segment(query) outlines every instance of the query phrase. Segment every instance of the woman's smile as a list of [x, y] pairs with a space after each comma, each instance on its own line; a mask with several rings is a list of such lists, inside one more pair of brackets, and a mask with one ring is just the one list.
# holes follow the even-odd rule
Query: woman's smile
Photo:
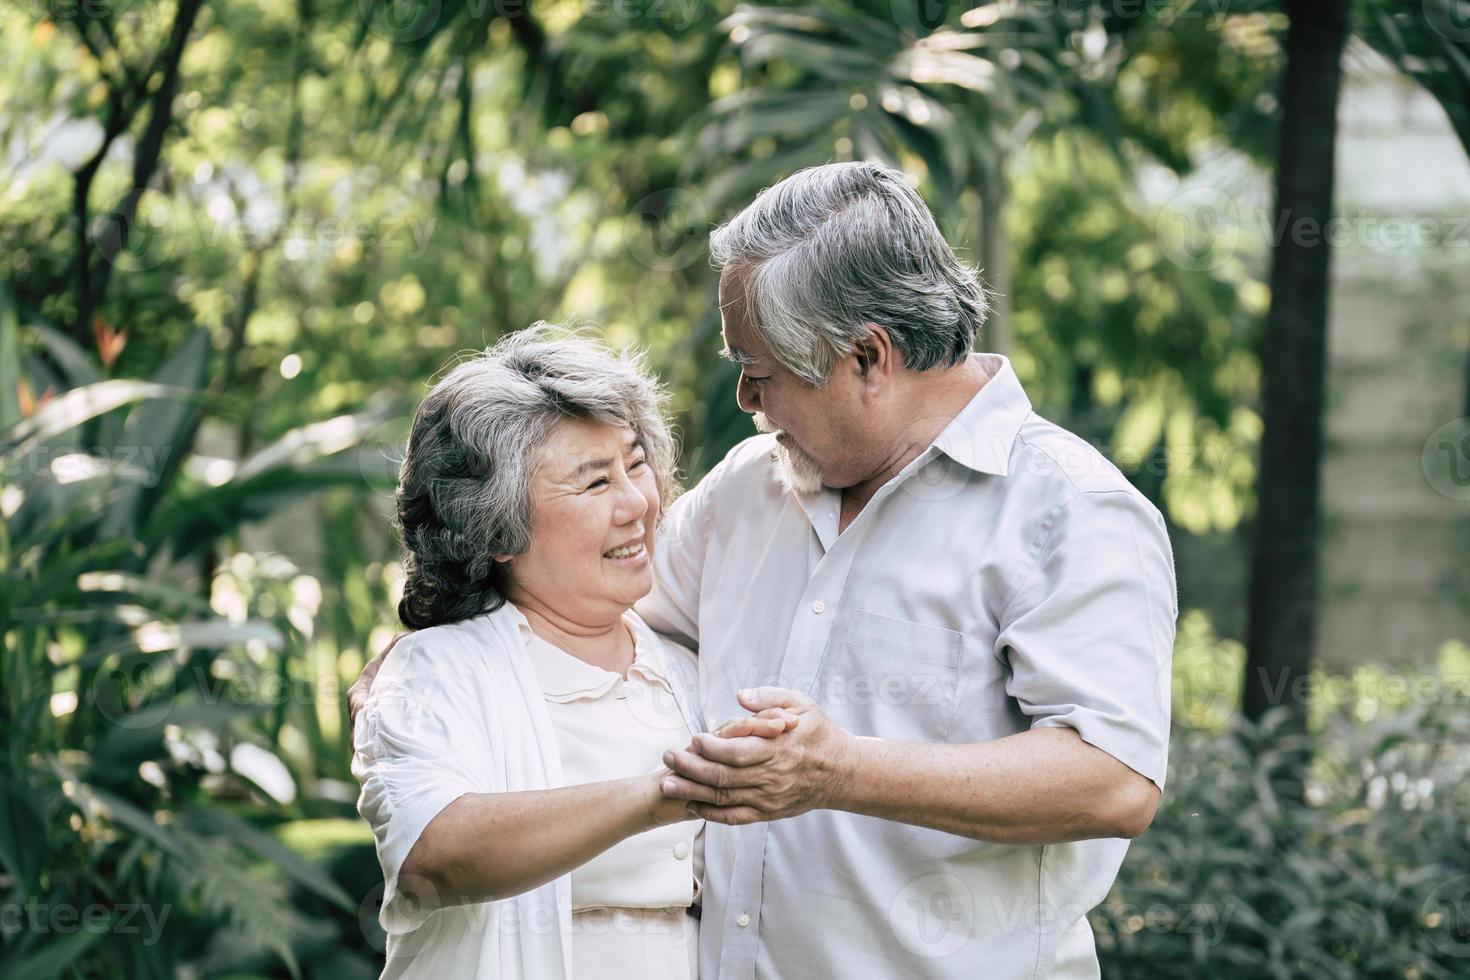
[[636, 567], [646, 563], [648, 559], [648, 553], [643, 539], [639, 539], [631, 544], [613, 549], [602, 554], [603, 559], [621, 567]]

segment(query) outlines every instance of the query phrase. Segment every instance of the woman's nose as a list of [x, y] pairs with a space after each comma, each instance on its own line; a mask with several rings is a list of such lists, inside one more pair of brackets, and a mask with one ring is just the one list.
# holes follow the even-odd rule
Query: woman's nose
[[614, 517], [618, 525], [631, 523], [643, 517], [649, 506], [648, 499], [631, 478], [625, 473], [616, 483], [617, 502]]

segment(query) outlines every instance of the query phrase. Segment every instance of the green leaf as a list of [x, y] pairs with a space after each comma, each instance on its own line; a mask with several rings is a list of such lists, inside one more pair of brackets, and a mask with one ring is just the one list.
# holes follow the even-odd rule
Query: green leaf
[[41, 951], [21, 961], [11, 964], [0, 962], [4, 975], [12, 980], [46, 980], [62, 973], [105, 934], [107, 930], [99, 931], [80, 929], [53, 941], [47, 941]]
[[344, 416], [292, 430], [276, 442], [244, 460], [231, 479], [217, 486], [187, 488], [176, 493], [155, 510], [141, 536], [150, 553], [168, 543], [175, 559], [186, 558], [239, 524], [267, 516], [271, 509], [301, 494], [338, 486], [372, 487], [368, 474], [381, 467], [344, 451], [358, 446], [383, 420], [376, 412]]
[[13, 301], [4, 286], [0, 283], [0, 433], [21, 422], [18, 393], [18, 388], [21, 378], [18, 319]]
[[162, 608], [177, 608], [201, 617], [213, 615], [213, 610], [208, 601], [201, 597], [166, 584], [138, 575], [121, 572], [99, 572], [94, 571], [84, 573], [78, 577], [77, 588], [80, 592], [122, 597], [126, 596], [149, 601]]
[[275, 442], [246, 458], [235, 472], [232, 482], [246, 482], [271, 470], [289, 467], [299, 467], [358, 445], [384, 420], [377, 412], [339, 416], [325, 421], [303, 426], [289, 431]]
[[42, 864], [43, 850], [41, 846], [46, 840], [42, 798], [37, 792], [18, 783], [0, 787], [0, 832], [0, 862], [15, 879], [22, 890], [33, 893], [38, 887], [37, 877]]
[[[131, 482], [124, 486], [104, 517], [99, 532], [103, 537], [131, 536], [136, 533], [142, 510], [150, 499], [156, 500], [166, 485], [168, 475], [176, 471], [190, 447], [199, 410], [196, 400], [152, 399], [140, 404], [130, 412], [122, 433], [120, 447], [139, 460], [148, 470], [149, 480]], [[197, 392], [205, 383], [211, 352], [208, 330], [200, 328], [194, 331], [155, 375], [152, 383], [183, 391]]]
[[284, 636], [275, 624], [262, 620], [249, 620], [236, 624], [221, 618], [177, 623], [164, 620], [155, 620], [132, 627], [126, 636], [85, 652], [79, 662], [85, 665], [93, 665], [119, 653], [161, 653], [182, 649], [218, 649], [242, 645], [255, 641], [263, 643], [268, 649], [279, 650], [284, 644]]
[[187, 822], [201, 831], [230, 838], [262, 858], [271, 862], [290, 880], [313, 892], [344, 911], [356, 912], [357, 904], [320, 866], [299, 854], [275, 838], [236, 816], [218, 809], [195, 809], [186, 815]]
[[192, 398], [196, 393], [178, 390], [152, 383], [120, 379], [105, 381], [69, 391], [25, 419], [0, 433], [0, 462], [8, 462], [34, 450], [40, 443], [71, 430], [88, 421], [127, 405], [151, 398]]
[[96, 359], [70, 338], [50, 325], [33, 323], [29, 327], [40, 339], [47, 353], [61, 368], [71, 389], [101, 382], [104, 378]]

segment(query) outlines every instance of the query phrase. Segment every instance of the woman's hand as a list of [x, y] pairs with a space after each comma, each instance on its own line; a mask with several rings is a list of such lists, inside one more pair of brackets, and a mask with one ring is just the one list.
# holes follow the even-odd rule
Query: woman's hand
[[697, 818], [687, 800], [668, 797], [663, 790], [664, 780], [674, 777], [672, 771], [666, 767], [645, 777], [640, 777], [638, 785], [643, 804], [648, 814], [648, 828], [665, 826]]
[[736, 738], [750, 736], [773, 738], [797, 727], [800, 719], [796, 713], [781, 707], [772, 707], [744, 717], [727, 721], [711, 734], [723, 738]]

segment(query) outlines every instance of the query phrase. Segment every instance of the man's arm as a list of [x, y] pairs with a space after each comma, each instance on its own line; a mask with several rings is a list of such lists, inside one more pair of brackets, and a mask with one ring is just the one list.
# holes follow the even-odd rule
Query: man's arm
[[707, 819], [730, 823], [786, 817], [817, 807], [842, 809], [1001, 842], [1042, 843], [1088, 838], [1137, 836], [1150, 823], [1163, 785], [1169, 722], [1168, 681], [1177, 606], [1171, 552], [1160, 516], [1134, 492], [1083, 492], [1060, 507], [1048, 524], [1053, 528], [1001, 613], [994, 653], [1008, 668], [1006, 692], [1031, 720], [1031, 730], [995, 740], [968, 744], [924, 744], [855, 737], [834, 724], [802, 693], [771, 689], [740, 693], [740, 704], [750, 710], [786, 705], [802, 719], [797, 729], [773, 741], [697, 739], [690, 751], [665, 756], [678, 778], [674, 795], [701, 803]]
[[906, 743], [860, 738], [853, 779], [847, 786], [840, 808], [854, 812], [924, 826], [982, 840], [1019, 844], [1044, 844], [1103, 837], [1134, 838], [1151, 824], [1162, 791], [1149, 780], [1086, 742], [1070, 729], [1036, 729], [991, 742], [962, 745]]
[[708, 551], [714, 494], [726, 471], [726, 461], [722, 461], [692, 488], [677, 499], [662, 516], [658, 527], [653, 556], [653, 586], [650, 592], [635, 604], [634, 610], [655, 631], [697, 652], [699, 641], [699, 608], [704, 566]]
[[675, 775], [665, 779], [666, 794], [695, 802], [696, 813], [717, 823], [738, 824], [789, 817], [816, 808], [837, 809], [932, 828], [976, 839], [1015, 844], [1043, 844], [1102, 837], [1135, 837], [1150, 824], [1161, 793], [1154, 783], [1067, 729], [1038, 728], [995, 741], [955, 745], [903, 742], [853, 736], [830, 721], [816, 704], [798, 692], [767, 688], [740, 693], [740, 704], [756, 712], [780, 706], [794, 713], [801, 723], [777, 739], [697, 737], [691, 749], [664, 756]]

